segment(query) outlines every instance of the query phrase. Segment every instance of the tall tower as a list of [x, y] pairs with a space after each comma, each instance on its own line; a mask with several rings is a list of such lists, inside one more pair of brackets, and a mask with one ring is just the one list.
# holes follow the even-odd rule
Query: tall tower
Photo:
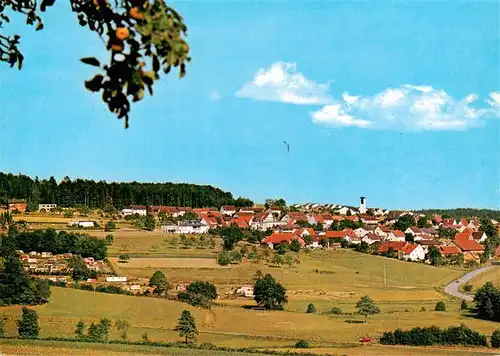
[[362, 214], [366, 214], [367, 209], [366, 208], [366, 198], [364, 197], [360, 197], [360, 213]]

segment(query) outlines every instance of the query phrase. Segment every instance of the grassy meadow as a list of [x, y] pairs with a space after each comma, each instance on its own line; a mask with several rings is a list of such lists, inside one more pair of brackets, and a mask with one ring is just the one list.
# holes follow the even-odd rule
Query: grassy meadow
[[469, 282], [472, 286], [473, 287], [473, 291], [476, 290], [489, 281], [491, 282], [498, 287], [500, 287], [500, 266], [498, 264], [486, 272], [482, 273], [474, 278]]
[[[293, 255], [301, 263], [279, 267], [263, 262], [254, 263], [244, 260], [241, 264], [223, 267], [216, 264], [216, 257], [220, 247], [220, 240], [214, 248], [185, 247], [172, 243], [173, 236], [156, 231], [150, 232], [131, 229], [120, 229], [114, 233], [114, 241], [109, 249], [110, 261], [119, 275], [147, 280], [156, 270], [162, 270], [172, 284], [188, 283], [194, 280], [209, 280], [217, 286], [221, 296], [211, 310], [198, 309], [182, 303], [169, 300], [98, 293], [65, 288], [53, 288], [49, 304], [33, 307], [40, 315], [41, 337], [73, 337], [76, 321], [83, 320], [87, 325], [104, 317], [113, 320], [125, 320], [129, 322], [128, 339], [138, 341], [145, 332], [152, 341], [177, 341], [181, 340], [173, 329], [182, 310], [189, 309], [194, 315], [200, 332], [198, 342], [210, 342], [219, 346], [234, 347], [268, 348], [286, 351], [300, 339], [308, 340], [313, 348], [306, 351], [344, 355], [475, 355], [491, 353], [485, 350], [384, 347], [380, 345], [359, 346], [358, 339], [367, 336], [377, 339], [384, 331], [434, 325], [445, 327], [462, 323], [481, 332], [490, 334], [498, 327], [498, 323], [479, 320], [460, 310], [460, 301], [449, 298], [440, 292], [442, 287], [467, 271], [463, 268], [451, 267], [435, 267], [420, 263], [412, 263], [354, 252], [348, 249], [305, 251]], [[154, 354], [185, 355], [232, 355], [232, 353], [179, 349], [158, 350], [154, 348], [123, 345], [99, 345], [80, 343], [32, 342], [4, 340], [0, 342], [0, 353], [16, 355], [56, 355], [76, 352], [80, 355]], [[254, 276], [258, 270], [271, 274], [286, 287], [289, 300], [284, 312], [251, 310], [255, 303], [252, 299], [235, 299], [225, 294], [245, 284], [252, 284]], [[355, 314], [355, 303], [363, 295], [369, 295], [381, 309], [381, 313], [368, 318], [368, 323], [363, 323], [363, 317]], [[20, 307], [0, 307], [0, 315], [7, 315], [7, 336], [16, 334], [16, 321], [20, 313]], [[500, 266], [478, 277], [471, 283], [475, 286], [482, 283], [480, 279], [500, 281]], [[447, 312], [434, 312], [434, 305], [441, 300], [446, 303]], [[128, 263], [119, 263], [117, 257], [125, 252], [132, 258]], [[326, 313], [334, 307], [340, 307], [346, 315], [330, 315]], [[314, 303], [317, 314], [305, 314], [308, 303]], [[110, 339], [119, 339], [119, 332], [113, 327]], [[103, 237], [109, 233], [102, 231], [91, 231], [92, 235]]]

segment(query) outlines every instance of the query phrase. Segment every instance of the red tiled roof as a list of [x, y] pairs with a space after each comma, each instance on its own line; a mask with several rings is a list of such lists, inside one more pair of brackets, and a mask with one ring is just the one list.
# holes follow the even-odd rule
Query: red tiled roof
[[395, 230], [391, 232], [393, 233], [393, 235], [397, 237], [405, 237], [404, 231], [403, 233], [401, 230]]
[[461, 254], [461, 250], [456, 246], [454, 245], [450, 245], [448, 246], [442, 246], [440, 249], [441, 255], [450, 255]]
[[379, 253], [387, 252], [391, 249], [395, 251], [403, 251], [403, 250], [408, 244], [408, 242], [393, 241], [391, 242], [385, 242], [380, 245], [379, 249]]
[[359, 221], [359, 217], [355, 215], [353, 216], [345, 216], [344, 219], [350, 221], [355, 222]]
[[472, 239], [472, 234], [473, 233], [464, 231], [465, 232], [459, 233], [458, 232], [455, 236], [455, 240], [468, 240]]
[[406, 255], [408, 255], [412, 253], [419, 245], [417, 244], [410, 244], [412, 243], [408, 244], [403, 248], [403, 253]]
[[325, 232], [324, 238], [341, 239], [345, 238], [346, 234], [346, 232], [344, 231], [330, 231], [330, 230]]
[[387, 226], [383, 225], [379, 225], [378, 227], [381, 231], [386, 233], [390, 233], [391, 231]]
[[291, 219], [298, 221], [307, 221], [307, 218], [305, 214], [301, 212], [289, 212], [288, 214]]
[[379, 241], [382, 239], [377, 235], [375, 233], [369, 232], [362, 237], [365, 238], [365, 237], [371, 239], [369, 240]]
[[411, 226], [410, 229], [412, 231], [415, 233], [421, 233], [420, 227], [419, 229], [417, 226]]
[[321, 215], [315, 215], [314, 218], [315, 219], [317, 223], [324, 223], [325, 220], [323, 216]]
[[269, 243], [278, 244], [283, 242], [287, 242], [289, 243], [293, 240], [297, 239], [301, 245], [305, 245], [304, 241], [301, 237], [294, 233], [278, 233], [276, 232], [264, 239], [262, 242], [267, 244]]
[[322, 215], [323, 219], [326, 220], [333, 220], [333, 216], [329, 213], [325, 213], [323, 214]]
[[475, 251], [479, 252], [480, 251], [484, 251], [484, 246], [480, 244], [474, 240], [464, 239], [455, 239], [454, 244], [458, 246], [462, 251]]
[[480, 240], [482, 237], [484, 233], [485, 232], [478, 231], [480, 232], [474, 232], [472, 233], [472, 237], [476, 240]]
[[433, 239], [426, 239], [418, 241], [419, 244], [426, 246], [437, 246], [441, 244], [437, 241]]

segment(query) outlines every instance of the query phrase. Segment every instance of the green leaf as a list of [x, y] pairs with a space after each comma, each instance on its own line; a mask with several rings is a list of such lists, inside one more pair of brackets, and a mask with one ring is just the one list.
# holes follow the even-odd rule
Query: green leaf
[[94, 66], [99, 67], [100, 67], [100, 62], [94, 57], [85, 57], [80, 59], [83, 63]]
[[153, 70], [156, 74], [159, 71], [160, 67], [160, 63], [157, 56], [155, 55], [153, 55], [152, 63], [153, 65]]
[[102, 82], [104, 78], [102, 75], [95, 75], [91, 80], [87, 81], [85, 81], [85, 88], [93, 92], [97, 92], [101, 89], [102, 85]]

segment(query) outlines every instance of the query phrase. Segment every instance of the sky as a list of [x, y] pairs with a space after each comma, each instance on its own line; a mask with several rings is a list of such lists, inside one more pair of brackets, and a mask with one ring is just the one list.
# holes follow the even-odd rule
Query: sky
[[110, 181], [181, 182], [213, 185], [261, 203], [267, 198], [284, 198], [289, 203], [315, 203], [359, 204], [359, 196], [366, 196], [368, 206], [403, 209], [470, 207], [500, 209], [500, 10], [498, 1], [465, 2], [381, 1], [304, 2], [176, 1], [168, 3], [181, 13], [187, 25], [192, 59], [185, 79], [172, 74], [155, 83], [155, 95], [133, 105], [129, 130], [107, 110], [98, 96], [84, 90], [83, 82], [94, 74], [93, 68], [80, 63], [79, 58], [90, 56], [107, 59], [98, 36], [79, 26], [66, 1], [59, 1], [44, 14], [45, 29], [39, 32], [24, 26], [18, 17], [0, 33], [20, 32], [25, 62], [22, 71], [0, 66], [0, 171], [47, 178], [68, 176]]

